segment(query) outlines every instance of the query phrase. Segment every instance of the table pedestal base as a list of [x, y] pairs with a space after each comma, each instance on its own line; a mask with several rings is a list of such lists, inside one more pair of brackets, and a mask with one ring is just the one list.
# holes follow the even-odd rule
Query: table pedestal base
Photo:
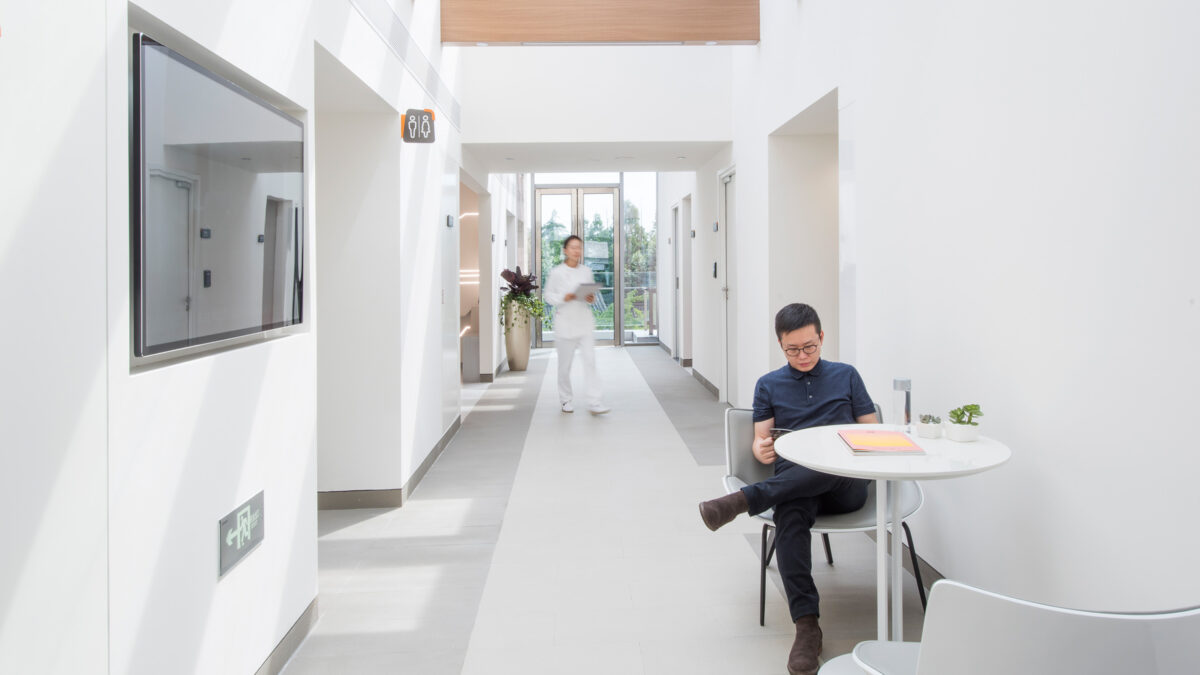
[[[890, 538], [891, 545], [890, 558], [888, 549], [889, 535], [887, 524], [889, 520], [889, 514], [899, 513], [899, 490], [894, 481], [881, 479], [876, 481], [876, 494], [877, 524], [876, 528], [877, 554], [877, 630], [878, 640], [885, 641], [889, 639], [887, 610], [888, 606], [888, 589], [891, 588], [891, 640], [903, 641], [902, 571], [900, 538], [894, 534]], [[899, 523], [893, 523], [893, 530], [897, 529]]]

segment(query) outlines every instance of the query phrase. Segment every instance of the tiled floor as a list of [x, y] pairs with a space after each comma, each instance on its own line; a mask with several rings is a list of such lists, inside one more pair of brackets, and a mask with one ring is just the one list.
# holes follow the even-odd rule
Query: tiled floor
[[[611, 414], [559, 413], [554, 380], [557, 365], [551, 351], [536, 351], [526, 373], [505, 373], [482, 394], [460, 432], [404, 508], [392, 510], [326, 511], [320, 514], [320, 620], [284, 673], [540, 674], [583, 673], [672, 675], [677, 673], [782, 674], [793, 631], [776, 577], [768, 588], [766, 627], [758, 626], [758, 523], [743, 517], [714, 534], [699, 521], [695, 503], [719, 495], [723, 465], [707, 463], [712, 448], [688, 448], [705, 440], [696, 431], [711, 421], [712, 407], [695, 406], [703, 420], [687, 420], [687, 408], [671, 405], [686, 385], [664, 366], [674, 363], [658, 348], [600, 348], [597, 355]], [[834, 536], [835, 566], [815, 565], [821, 594], [826, 659], [849, 651], [857, 641], [874, 635], [874, 543], [863, 534]], [[920, 638], [920, 608], [911, 576], [906, 575], [906, 638]]]
[[490, 383], [463, 383], [460, 397], [461, 405], [461, 417], [465, 420], [477, 404], [487, 391]]

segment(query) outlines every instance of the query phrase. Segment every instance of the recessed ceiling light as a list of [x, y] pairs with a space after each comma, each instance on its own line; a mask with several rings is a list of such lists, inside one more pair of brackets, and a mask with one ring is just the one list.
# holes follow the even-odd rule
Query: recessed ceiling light
[[708, 46], [713, 46], [719, 44], [715, 41], [707, 41], [704, 43]]
[[488, 43], [486, 42], [477, 42], [475, 46], [484, 47], [488, 46]]
[[622, 161], [626, 161], [636, 159], [632, 156], [617, 156], [613, 158], [616, 160]]
[[512, 157], [505, 157], [504, 159], [507, 161], [512, 161], [515, 159]]
[[680, 156], [676, 156], [675, 159], [680, 160], [685, 160], [688, 158], [687, 157], [683, 155], [678, 155]]

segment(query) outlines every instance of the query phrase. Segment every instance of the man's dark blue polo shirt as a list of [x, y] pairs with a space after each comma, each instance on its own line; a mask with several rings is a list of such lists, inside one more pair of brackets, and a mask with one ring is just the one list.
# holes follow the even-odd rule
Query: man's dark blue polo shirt
[[795, 430], [818, 426], [855, 423], [857, 417], [874, 413], [874, 405], [857, 370], [852, 365], [821, 359], [807, 374], [786, 365], [759, 378], [755, 389], [753, 418], [756, 423], [773, 418], [775, 427]]

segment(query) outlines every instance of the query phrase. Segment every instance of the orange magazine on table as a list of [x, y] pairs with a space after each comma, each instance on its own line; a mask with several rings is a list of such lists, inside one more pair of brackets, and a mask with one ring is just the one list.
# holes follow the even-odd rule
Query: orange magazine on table
[[882, 455], [925, 454], [924, 450], [915, 444], [907, 434], [897, 431], [843, 429], [837, 433], [855, 455]]

